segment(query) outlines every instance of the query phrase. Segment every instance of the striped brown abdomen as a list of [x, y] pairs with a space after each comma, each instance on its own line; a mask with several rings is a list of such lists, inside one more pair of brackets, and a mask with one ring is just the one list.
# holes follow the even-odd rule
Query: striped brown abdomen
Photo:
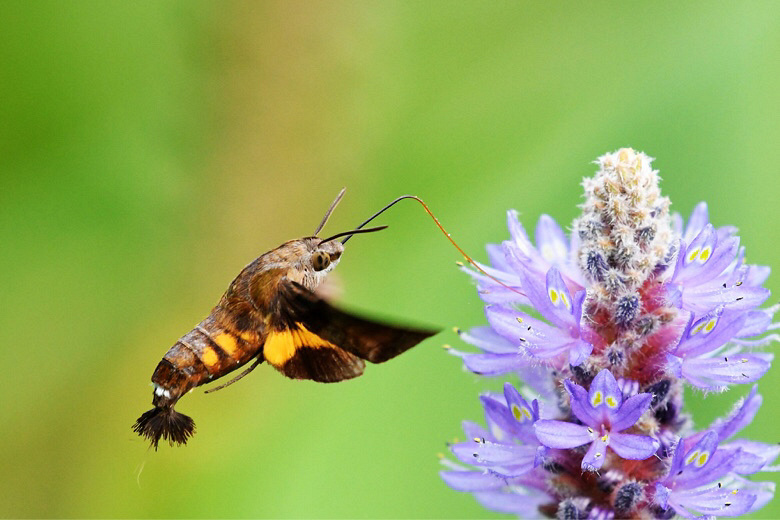
[[168, 351], [155, 369], [152, 380], [155, 385], [154, 404], [160, 406], [172, 405], [183, 395], [191, 389], [219, 378], [235, 370], [257, 356], [262, 344], [261, 339], [256, 331], [245, 331], [239, 332], [227, 325], [221, 326], [213, 313], [181, 338]]

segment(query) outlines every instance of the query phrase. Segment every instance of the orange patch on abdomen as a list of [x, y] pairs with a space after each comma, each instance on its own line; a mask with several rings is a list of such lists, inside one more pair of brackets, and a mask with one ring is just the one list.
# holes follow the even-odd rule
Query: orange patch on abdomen
[[210, 369], [214, 368], [219, 362], [219, 357], [212, 347], [208, 346], [203, 348], [201, 355], [201, 361]]
[[231, 334], [222, 332], [213, 338], [214, 342], [231, 358], [235, 358], [237, 357], [236, 353], [240, 354], [238, 345], [236, 337]]

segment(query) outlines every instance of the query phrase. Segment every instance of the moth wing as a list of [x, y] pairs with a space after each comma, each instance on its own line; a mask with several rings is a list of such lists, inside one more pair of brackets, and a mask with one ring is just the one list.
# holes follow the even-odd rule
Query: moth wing
[[330, 344], [335, 345], [353, 355], [374, 363], [384, 362], [402, 353], [438, 332], [438, 330], [396, 326], [367, 319], [337, 309], [315, 294], [296, 282], [286, 281], [279, 285], [279, 295], [283, 300], [288, 322], [303, 324], [307, 330]]
[[363, 360], [348, 352], [308, 330], [303, 323], [293, 323], [289, 326], [272, 330], [265, 341], [263, 352], [266, 361], [286, 376], [295, 379], [308, 379], [320, 382], [336, 382], [356, 377], [362, 374], [365, 366]]

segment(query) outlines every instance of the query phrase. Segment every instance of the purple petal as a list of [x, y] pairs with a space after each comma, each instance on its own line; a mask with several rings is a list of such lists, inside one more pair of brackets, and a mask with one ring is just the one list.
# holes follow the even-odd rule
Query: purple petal
[[606, 456], [606, 450], [608, 441], [604, 440], [606, 436], [602, 436], [593, 441], [581, 462], [581, 468], [585, 471], [597, 471], [603, 466]]
[[717, 280], [712, 283], [706, 284], [693, 288], [684, 288], [682, 295], [682, 307], [700, 315], [719, 305], [726, 305], [729, 310], [749, 310], [761, 305], [769, 296], [769, 290], [762, 287], [750, 287], [746, 285], [723, 288], [722, 283]]
[[525, 472], [533, 469], [536, 456], [536, 446], [496, 443], [488, 441], [476, 441], [472, 440], [454, 445], [450, 448], [457, 458], [463, 462], [481, 466], [511, 466], [516, 469], [521, 466]]
[[538, 402], [534, 399], [533, 404], [529, 404], [519, 393], [512, 384], [507, 382], [504, 386], [504, 394], [510, 414], [517, 421], [516, 432], [519, 439], [528, 444], [536, 444], [537, 440], [532, 426], [534, 421], [539, 420], [538, 409]]
[[707, 224], [703, 230], [691, 240], [684, 241], [686, 245], [684, 255], [682, 250], [679, 252], [681, 264], [678, 261], [679, 270], [674, 273], [674, 281], [681, 283], [695, 278], [711, 258], [717, 243], [717, 234], [714, 228], [711, 224]]
[[569, 380], [564, 380], [564, 386], [570, 397], [570, 404], [572, 412], [580, 421], [587, 425], [595, 428], [600, 427], [603, 421], [603, 414], [596, 410], [591, 406], [587, 391], [584, 388]]
[[546, 271], [544, 278], [540, 278], [537, 273], [526, 268], [517, 256], [515, 249], [509, 244], [505, 243], [505, 250], [509, 262], [518, 274], [524, 291], [530, 301], [532, 306], [545, 318], [555, 325], [561, 327], [568, 327], [572, 321], [570, 314], [567, 319], [557, 310], [556, 306], [551, 303], [546, 284]]
[[463, 421], [461, 426], [464, 433], [467, 438], [472, 439], [478, 438], [482, 439], [483, 438], [494, 442], [497, 440], [493, 438], [491, 433], [473, 421], [468, 421]]
[[768, 266], [754, 265], [748, 265], [748, 271], [745, 276], [744, 281], [745, 285], [756, 287], [761, 285], [765, 282], [769, 275], [771, 270]]
[[746, 320], [743, 326], [735, 336], [741, 338], [755, 336], [766, 332], [771, 323], [772, 315], [765, 310], [758, 310], [749, 312], [748, 311]]
[[667, 509], [667, 502], [669, 497], [671, 493], [671, 490], [660, 483], [655, 483], [655, 490], [654, 503], [658, 504], [663, 510]]
[[554, 310], [556, 317], [556, 321], [560, 323], [573, 332], [577, 331], [579, 324], [574, 322], [573, 311], [574, 302], [568, 288], [565, 284], [558, 269], [554, 267], [547, 271], [546, 280], [546, 287], [548, 300]]
[[775, 482], [754, 482], [741, 478], [736, 478], [735, 483], [739, 488], [757, 496], [757, 499], [750, 508], [750, 512], [756, 511], [767, 505], [774, 497], [775, 489]]
[[529, 366], [531, 360], [526, 356], [519, 353], [515, 354], [462, 354], [461, 352], [460, 356], [463, 360], [465, 366], [473, 373], [486, 376], [493, 376], [516, 371], [522, 368]]
[[740, 474], [751, 474], [762, 470], [766, 471], [768, 466], [770, 466], [780, 454], [780, 445], [774, 444], [768, 444], [760, 442], [743, 439], [739, 439], [726, 444], [727, 449], [741, 450], [741, 455], [737, 460], [734, 471]]
[[736, 459], [732, 471], [737, 474], [748, 475], [756, 473], [762, 470], [765, 465], [765, 459], [755, 454], [747, 453], [736, 447], [728, 445], [728, 446], [719, 448], [719, 452], [723, 452], [725, 454], [732, 452], [739, 451], [739, 455]]
[[686, 452], [684, 440], [678, 438], [676, 443], [674, 444], [673, 449], [672, 459], [669, 465], [668, 477], [665, 481], [673, 482], [675, 477], [680, 471], [684, 465], [685, 461], [685, 452]]
[[521, 254], [521, 258], [529, 259], [537, 255], [535, 249], [531, 243], [522, 225], [519, 221], [518, 214], [515, 210], [509, 210], [507, 213], [507, 226], [513, 243]]
[[527, 348], [526, 343], [537, 341], [541, 337], [559, 334], [557, 329], [541, 321], [513, 309], [513, 308], [501, 305], [490, 305], [485, 307], [485, 313], [488, 321], [493, 329], [501, 336], [517, 345], [522, 345]]
[[[499, 428], [504, 432], [511, 435], [515, 435], [520, 425], [515, 421], [507, 407], [502, 403], [492, 397], [493, 396], [484, 395], [479, 397], [485, 410], [486, 417], [490, 422]], [[503, 440], [500, 436], [498, 440]]]
[[738, 450], [717, 450], [717, 434], [711, 430], [704, 435], [693, 446], [689, 447], [687, 441], [677, 448], [684, 449], [684, 456], [681, 466], [676, 473], [670, 475], [667, 481], [673, 482], [678, 489], [698, 487], [704, 483], [711, 482], [724, 477], [733, 471], [741, 454]]
[[760, 338], [750, 339], [733, 339], [732, 342], [736, 345], [744, 346], [749, 347], [764, 347], [772, 343], [776, 342], [780, 342], [780, 334], [775, 333], [764, 336]]
[[510, 341], [515, 341], [531, 355], [539, 359], [549, 359], [567, 353], [570, 348], [577, 345], [577, 339], [571, 337], [568, 333], [508, 307], [497, 305], [490, 305], [484, 309], [489, 322], [494, 330]]
[[745, 313], [734, 311], [726, 311], [722, 306], [711, 313], [692, 322], [675, 352], [676, 355], [684, 357], [697, 356], [714, 350], [721, 346], [731, 339], [743, 326], [747, 317]]
[[691, 384], [700, 388], [715, 390], [720, 390], [729, 384], [741, 384], [754, 382], [763, 376], [771, 365], [771, 354], [739, 354], [735, 357], [723, 358], [697, 358], [684, 360], [681, 369], [682, 376]]
[[535, 233], [535, 239], [542, 258], [551, 264], [556, 265], [565, 264], [568, 260], [568, 247], [565, 235], [560, 227], [553, 218], [546, 214], [542, 214], [539, 219]]
[[511, 284], [507, 287], [493, 282], [487, 282], [483, 280], [479, 280], [477, 284], [477, 294], [482, 301], [487, 304], [510, 304], [521, 303], [526, 305], [530, 304], [522, 294], [522, 288], [518, 285]]
[[689, 244], [704, 228], [709, 223], [707, 206], [706, 202], [701, 202], [696, 205], [691, 214], [688, 221], [683, 238]]
[[625, 401], [617, 412], [612, 415], [611, 422], [611, 430], [614, 432], [619, 432], [633, 426], [642, 415], [649, 407], [653, 398], [652, 394], [647, 393], [643, 393], [632, 396]]
[[678, 378], [682, 378], [682, 370], [683, 358], [671, 354], [667, 354], [666, 358], [667, 364], [666, 368], [668, 372]]
[[630, 434], [616, 433], [609, 434], [609, 447], [622, 458], [633, 460], [643, 460], [653, 455], [661, 445], [657, 440], [647, 436]]
[[507, 262], [502, 248], [500, 244], [487, 244], [486, 248], [487, 254], [491, 267], [497, 270], [509, 273], [512, 273], [512, 269]]
[[593, 345], [583, 340], [574, 341], [569, 348], [569, 364], [573, 366], [578, 366], [584, 362], [590, 355], [593, 349]]
[[732, 237], [724, 240], [719, 240], [713, 250], [711, 257], [705, 262], [697, 273], [695, 281], [699, 283], [708, 281], [722, 273], [735, 258], [739, 247], [739, 237]]
[[724, 441], [740, 431], [752, 421], [761, 405], [763, 399], [761, 395], [757, 393], [757, 385], [753, 385], [749, 394], [735, 405], [733, 410], [726, 419], [716, 419], [709, 428], [717, 433], [719, 442]]
[[441, 471], [440, 475], [447, 485], [458, 491], [465, 491], [469, 492], [490, 490], [497, 489], [505, 485], [505, 480], [489, 473], [477, 471]]
[[617, 411], [620, 407], [622, 403], [622, 394], [615, 378], [608, 369], [603, 369], [596, 375], [591, 384], [588, 394], [590, 406], [605, 413], [611, 414]]
[[677, 503], [685, 507], [698, 512], [716, 516], [739, 516], [749, 512], [757, 497], [756, 495], [742, 491], [734, 492], [734, 489], [723, 487], [713, 484], [712, 486], [704, 489], [674, 491], [672, 495]]
[[526, 424], [531, 423], [539, 418], [533, 407], [525, 400], [511, 383], [507, 382], [504, 385], [504, 394], [506, 401], [511, 413], [515, 420], [522, 424]]
[[462, 340], [487, 352], [492, 353], [516, 353], [518, 349], [516, 345], [497, 333], [490, 326], [482, 326], [472, 328], [467, 331], [458, 330], [457, 333]]
[[588, 427], [567, 422], [555, 420], [539, 420], [534, 423], [534, 428], [538, 441], [551, 448], [566, 449], [576, 447], [593, 441], [597, 436], [594, 430]]

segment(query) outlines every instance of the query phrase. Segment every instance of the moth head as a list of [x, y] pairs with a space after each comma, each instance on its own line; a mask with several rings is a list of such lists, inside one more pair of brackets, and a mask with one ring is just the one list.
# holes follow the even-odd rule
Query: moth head
[[323, 241], [314, 237], [312, 244], [312, 249], [308, 259], [308, 267], [316, 273], [326, 274], [337, 265], [344, 250], [344, 246], [341, 242], [335, 241]]
[[336, 241], [324, 241], [318, 237], [308, 237], [293, 241], [285, 245], [290, 253], [288, 257], [291, 261], [291, 270], [287, 272], [287, 277], [303, 285], [310, 290], [315, 290], [322, 282], [328, 273], [336, 267], [344, 250], [343, 243]]

